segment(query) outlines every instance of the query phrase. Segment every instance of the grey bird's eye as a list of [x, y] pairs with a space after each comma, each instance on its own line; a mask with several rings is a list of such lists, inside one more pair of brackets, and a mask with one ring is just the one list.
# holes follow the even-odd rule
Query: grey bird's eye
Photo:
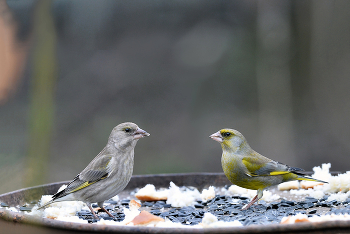
[[124, 131], [126, 132], [130, 132], [132, 130], [129, 128], [125, 128]]
[[224, 132], [222, 135], [225, 137], [227, 137], [231, 135], [231, 133], [229, 132]]

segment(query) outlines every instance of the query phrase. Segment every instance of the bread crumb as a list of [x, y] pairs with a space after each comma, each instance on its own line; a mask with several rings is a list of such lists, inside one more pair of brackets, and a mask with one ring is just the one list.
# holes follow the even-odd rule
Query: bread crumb
[[216, 216], [212, 214], [207, 212], [208, 213], [205, 213], [202, 219], [202, 222], [198, 225], [204, 228], [219, 227], [229, 227], [244, 226], [237, 220], [235, 220], [230, 222], [218, 221], [217, 217]]
[[131, 222], [135, 225], [139, 225], [143, 226], [157, 223], [158, 222], [164, 222], [164, 219], [159, 217], [152, 214], [147, 211], [141, 211], [141, 213], [134, 218]]
[[[255, 190], [247, 189], [240, 187], [236, 185], [231, 185], [228, 190], [230, 195], [238, 195], [250, 198], [251, 200], [257, 193], [257, 191]], [[268, 202], [277, 200], [281, 197], [279, 195], [275, 194], [268, 190], [264, 190], [263, 195], [264, 196], [260, 199]]]
[[200, 196], [202, 200], [202, 201], [206, 201], [211, 199], [215, 197], [215, 193], [214, 186], [210, 186], [209, 189], [203, 189], [202, 194], [201, 192]]
[[171, 204], [172, 207], [181, 207], [190, 206], [194, 205], [195, 201], [201, 199], [199, 191], [196, 189], [191, 190], [186, 188], [187, 189], [182, 190], [172, 182], [170, 182], [169, 194], [168, 195], [167, 204]]
[[168, 190], [156, 191], [155, 186], [152, 184], [147, 184], [147, 185], [139, 190], [135, 195], [135, 197], [141, 201], [152, 201], [167, 200], [168, 196]]
[[336, 214], [318, 216], [316, 215], [309, 217], [305, 214], [298, 214], [294, 216], [283, 217], [280, 223], [283, 224], [291, 224], [301, 222], [321, 222], [325, 221], [344, 220], [350, 220], [350, 215], [346, 214], [342, 215], [334, 215]]
[[283, 224], [290, 224], [304, 222], [310, 222], [309, 218], [304, 214], [297, 214], [299, 215], [285, 217], [282, 219], [280, 223]]
[[278, 190], [282, 191], [286, 191], [294, 189], [299, 189], [299, 181], [288, 181], [290, 182], [285, 182], [278, 185]]
[[133, 199], [129, 202], [129, 205], [130, 209], [139, 209], [141, 206], [141, 204], [137, 202]]
[[307, 181], [301, 181], [300, 184], [300, 188], [303, 189], [313, 189], [317, 186], [325, 184], [321, 182]]

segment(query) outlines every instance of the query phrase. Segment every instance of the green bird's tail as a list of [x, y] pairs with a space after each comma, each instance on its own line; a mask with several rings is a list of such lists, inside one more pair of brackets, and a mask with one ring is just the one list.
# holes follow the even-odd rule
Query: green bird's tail
[[316, 179], [309, 177], [308, 177], [304, 175], [297, 174], [298, 176], [299, 177], [295, 179], [298, 180], [311, 181], [315, 182], [328, 183], [328, 182]]
[[311, 181], [324, 183], [328, 183], [328, 182], [316, 179], [314, 179], [310, 177], [311, 178], [303, 176], [300, 176], [296, 179], [298, 180]]
[[291, 173], [292, 173], [298, 176], [298, 177], [294, 179], [296, 180], [300, 180], [311, 181], [315, 182], [328, 183], [328, 182], [312, 178], [313, 177], [309, 177], [303, 172], [304, 170], [299, 168], [291, 167], [289, 169]]

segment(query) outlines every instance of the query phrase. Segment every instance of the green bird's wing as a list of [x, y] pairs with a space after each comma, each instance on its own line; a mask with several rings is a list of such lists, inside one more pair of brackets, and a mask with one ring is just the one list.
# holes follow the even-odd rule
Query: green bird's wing
[[88, 166], [69, 183], [65, 189], [57, 193], [53, 196], [53, 200], [57, 199], [71, 193], [75, 192], [91, 185], [99, 181], [108, 177], [113, 168], [109, 166], [112, 159], [112, 155], [103, 155], [105, 156], [100, 156], [95, 158]]
[[254, 156], [243, 157], [242, 161], [246, 168], [246, 174], [251, 177], [256, 176], [264, 176], [281, 175], [289, 173], [293, 170], [290, 169], [295, 169], [297, 168], [292, 168], [286, 165], [272, 160], [265, 157], [261, 155], [252, 155]]
[[324, 183], [328, 183], [328, 182], [316, 179], [306, 176], [303, 169], [289, 166], [269, 159], [265, 157], [260, 155], [261, 157], [255, 158], [257, 157], [244, 157], [242, 161], [246, 168], [246, 175], [251, 177], [258, 176], [270, 176], [283, 175], [290, 174], [284, 179], [287, 181], [291, 179], [313, 181]]

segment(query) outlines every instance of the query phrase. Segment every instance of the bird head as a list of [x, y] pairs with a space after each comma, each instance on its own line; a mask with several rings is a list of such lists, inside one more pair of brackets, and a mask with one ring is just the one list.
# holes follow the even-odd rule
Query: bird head
[[211, 138], [216, 141], [220, 143], [223, 149], [224, 150], [228, 150], [236, 152], [237, 151], [248, 145], [245, 138], [244, 137], [239, 131], [232, 129], [224, 128], [226, 129], [222, 129], [215, 133], [209, 136]]
[[113, 128], [109, 138], [109, 143], [111, 143], [118, 149], [124, 150], [129, 147], [133, 147], [135, 146], [137, 141], [142, 138], [146, 136], [149, 136], [150, 134], [140, 128], [135, 124], [130, 122], [125, 122], [127, 123], [122, 123]]

